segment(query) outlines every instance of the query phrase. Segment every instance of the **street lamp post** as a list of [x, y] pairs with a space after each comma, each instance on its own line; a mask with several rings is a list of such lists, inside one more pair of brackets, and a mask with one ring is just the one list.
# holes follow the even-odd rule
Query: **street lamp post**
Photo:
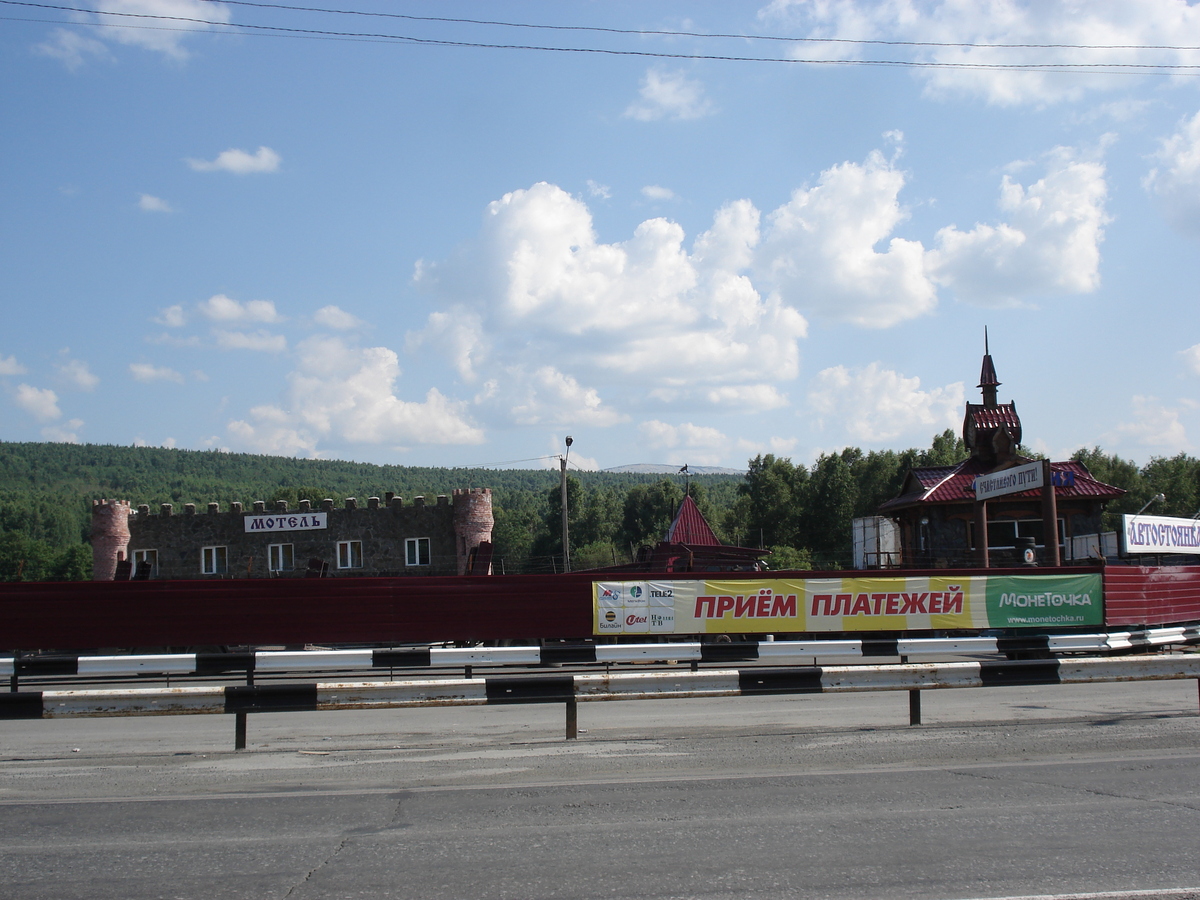
[[1166, 499], [1164, 493], [1159, 493], [1155, 495], [1142, 506], [1134, 516], [1140, 515], [1151, 505], [1157, 502], [1162, 502]]
[[570, 567], [569, 532], [568, 523], [567, 474], [567, 465], [570, 449], [574, 439], [569, 435], [565, 439], [566, 452], [560, 459], [560, 470], [561, 474], [560, 481], [562, 529], [562, 536], [564, 571], [569, 573]]

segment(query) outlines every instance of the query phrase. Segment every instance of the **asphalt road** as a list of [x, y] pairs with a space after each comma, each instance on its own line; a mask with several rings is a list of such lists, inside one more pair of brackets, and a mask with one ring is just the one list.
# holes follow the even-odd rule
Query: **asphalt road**
[[0, 898], [42, 898], [553, 898], [872, 898], [1129, 897], [1200, 898], [1200, 723], [1196, 682], [1195, 681], [924, 692], [924, 726], [909, 727], [904, 693], [579, 704], [580, 739], [564, 741], [562, 706], [482, 707], [250, 716], [247, 751], [234, 752], [232, 716], [0, 722]]

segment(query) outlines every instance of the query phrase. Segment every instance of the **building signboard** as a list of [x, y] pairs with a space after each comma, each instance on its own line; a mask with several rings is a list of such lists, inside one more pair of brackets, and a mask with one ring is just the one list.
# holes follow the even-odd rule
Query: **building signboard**
[[974, 488], [977, 502], [995, 497], [1040, 488], [1044, 485], [1044, 463], [1040, 460], [990, 474], [977, 476], [974, 481]]
[[748, 579], [744, 580], [659, 580], [593, 582], [594, 631], [596, 635], [651, 634], [741, 634], [1007, 628], [1102, 625], [1103, 621], [1102, 587], [1100, 574], [1013, 575]]
[[1200, 554], [1200, 520], [1127, 514], [1122, 517], [1122, 535], [1125, 554], [1151, 553], [1156, 554], [1170, 553], [1191, 554]]
[[328, 512], [305, 512], [303, 513], [282, 513], [271, 515], [248, 515], [244, 517], [244, 528], [246, 533], [284, 532], [293, 531], [328, 529]]

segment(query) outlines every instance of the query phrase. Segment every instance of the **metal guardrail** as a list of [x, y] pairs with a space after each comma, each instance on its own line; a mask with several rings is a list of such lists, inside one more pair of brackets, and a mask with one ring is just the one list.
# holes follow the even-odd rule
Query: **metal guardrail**
[[[567, 709], [566, 738], [577, 736], [577, 702], [630, 699], [674, 699], [872, 691], [908, 691], [911, 699], [928, 689], [1026, 686], [1149, 680], [1200, 679], [1200, 654], [1061, 660], [916, 663], [885, 665], [754, 667], [697, 671], [637, 672], [383, 681], [103, 690], [61, 690], [0, 694], [0, 719], [15, 719], [232, 713], [238, 716], [235, 749], [245, 748], [245, 717], [248, 713], [536, 703], [564, 703]], [[919, 724], [919, 704], [914, 718], [910, 701], [910, 724]]]
[[795, 665], [833, 656], [866, 658], [951, 655], [979, 653], [1039, 654], [1127, 652], [1134, 649], [1200, 644], [1200, 625], [1090, 634], [1034, 635], [1026, 637], [894, 638], [883, 636], [859, 640], [751, 641], [724, 643], [564, 644], [518, 647], [364, 649], [96, 656], [62, 655], [0, 657], [0, 678], [64, 676], [91, 677], [157, 675], [213, 676], [232, 673], [282, 674], [287, 672], [429, 668], [438, 669], [510, 665], [621, 664], [663, 660], [714, 663], [751, 661]]

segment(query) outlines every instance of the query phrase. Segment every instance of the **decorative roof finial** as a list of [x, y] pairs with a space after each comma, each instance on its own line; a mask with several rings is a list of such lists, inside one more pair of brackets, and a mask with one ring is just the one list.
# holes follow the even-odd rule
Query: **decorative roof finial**
[[985, 326], [985, 350], [978, 387], [982, 389], [984, 408], [996, 408], [998, 404], [998, 394], [997, 389], [1000, 385], [990, 353], [987, 330]]

